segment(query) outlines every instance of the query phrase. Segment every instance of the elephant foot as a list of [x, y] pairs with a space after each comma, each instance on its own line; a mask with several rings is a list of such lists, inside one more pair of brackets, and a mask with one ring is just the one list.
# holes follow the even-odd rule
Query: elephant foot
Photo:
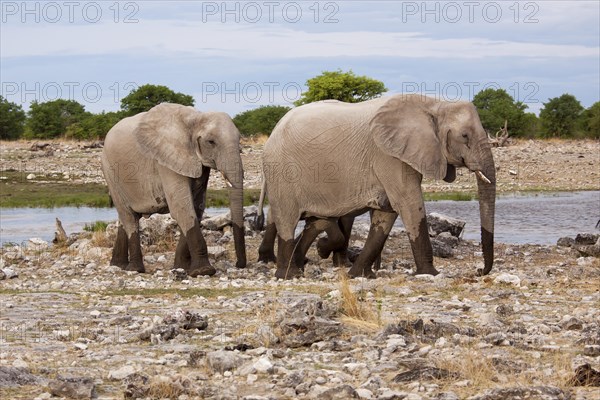
[[124, 259], [118, 259], [112, 258], [110, 262], [110, 265], [118, 266], [120, 268], [126, 271], [129, 264], [129, 262], [127, 259], [123, 260]]
[[438, 275], [440, 273], [432, 266], [426, 266], [428, 267], [417, 268], [417, 269], [414, 275], [428, 274], [434, 276]]
[[236, 260], [236, 268], [241, 269], [242, 269], [246, 268], [247, 264], [243, 261], [238, 260], [237, 262]]
[[326, 238], [320, 238], [317, 242], [317, 251], [319, 255], [322, 259], [328, 259], [332, 251], [329, 247], [329, 240]]
[[140, 273], [145, 273], [145, 269], [143, 263], [137, 262], [130, 262], [125, 266], [124, 267], [119, 265], [120, 268], [126, 271], [132, 271]]
[[275, 277], [281, 279], [292, 279], [303, 276], [303, 271], [299, 268], [295, 266], [292, 266], [288, 268], [286, 267], [278, 267], [275, 274]]
[[216, 273], [216, 269], [209, 264], [210, 265], [205, 265], [192, 268], [190, 268], [186, 270], [187, 274], [191, 277], [204, 276], [212, 276]]
[[257, 261], [260, 262], [268, 263], [271, 262], [276, 263], [276, 257], [273, 252], [269, 253], [263, 253], [259, 252], [259, 256]]
[[353, 265], [346, 255], [347, 254], [334, 253], [333, 260], [334, 267], [339, 268], [351, 268]]
[[189, 268], [190, 270], [191, 263], [191, 259], [189, 258], [186, 259], [184, 258], [177, 259], [177, 256], [174, 263], [174, 268], [181, 268], [187, 271]]
[[348, 272], [348, 274], [351, 278], [364, 277], [368, 279], [375, 279], [376, 277], [375, 273], [374, 273], [370, 267], [368, 268], [364, 268], [360, 267], [355, 264], [352, 267]]

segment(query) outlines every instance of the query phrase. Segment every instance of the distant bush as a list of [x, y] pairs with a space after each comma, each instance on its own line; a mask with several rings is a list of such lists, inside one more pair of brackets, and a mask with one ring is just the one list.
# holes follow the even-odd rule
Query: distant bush
[[29, 138], [49, 139], [58, 137], [64, 134], [71, 125], [80, 122], [91, 114], [86, 112], [84, 106], [73, 100], [58, 99], [53, 101], [42, 103], [35, 101], [31, 103], [26, 126], [25, 136]]
[[352, 70], [346, 72], [339, 69], [336, 71], [323, 71], [321, 74], [306, 81], [308, 89], [299, 100], [294, 103], [297, 106], [317, 101], [332, 99], [350, 103], [357, 103], [379, 97], [388, 90], [385, 86], [383, 82], [366, 76], [356, 76]]
[[20, 105], [8, 101], [4, 97], [0, 96], [0, 139], [5, 140], [14, 140], [19, 138], [23, 134], [26, 120], [26, 114]]
[[576, 98], [572, 95], [565, 93], [559, 97], [551, 98], [545, 103], [543, 103], [543, 107], [540, 112], [540, 119], [544, 136], [549, 137], [572, 137], [577, 135], [581, 121], [584, 108]]
[[236, 115], [233, 119], [235, 125], [243, 136], [253, 136], [260, 134], [270, 135], [276, 124], [290, 109], [289, 107], [281, 106], [262, 106], [256, 109], [246, 111]]
[[580, 124], [582, 135], [586, 137], [600, 139], [600, 101], [595, 103], [583, 112], [581, 117]]
[[477, 93], [473, 99], [473, 103], [477, 108], [481, 122], [484, 128], [489, 134], [493, 134], [503, 127], [505, 121], [507, 121], [508, 131], [511, 137], [534, 136], [537, 132], [537, 128], [538, 124], [536, 115], [532, 113], [526, 113], [527, 105], [521, 102], [516, 101], [503, 89], [498, 89], [488, 88]]
[[180, 104], [187, 106], [194, 106], [194, 101], [193, 96], [175, 92], [166, 86], [146, 84], [139, 87], [131, 92], [121, 100], [121, 109], [127, 117], [146, 111], [159, 104], [166, 102]]
[[80, 121], [69, 126], [66, 131], [64, 136], [67, 138], [79, 140], [88, 140], [92, 139], [103, 140], [110, 129], [125, 116], [124, 112], [121, 111], [117, 112], [103, 112], [99, 114], [89, 114]]

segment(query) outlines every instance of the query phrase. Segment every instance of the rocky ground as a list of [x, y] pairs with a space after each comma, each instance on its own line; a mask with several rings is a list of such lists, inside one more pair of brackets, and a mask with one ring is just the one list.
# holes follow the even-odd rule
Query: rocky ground
[[[143, 240], [147, 274], [125, 272], [109, 264], [114, 225], [103, 232], [74, 235], [68, 244], [56, 247], [37, 239], [22, 247], [7, 247], [2, 250], [0, 293], [0, 397], [20, 399], [78, 398], [265, 399], [525, 399], [599, 399], [600, 387], [600, 258], [582, 257], [580, 250], [597, 242], [595, 235], [560, 242], [566, 247], [498, 244], [494, 270], [488, 277], [475, 276], [483, 261], [477, 243], [460, 240], [445, 232], [435, 237], [436, 247], [446, 246], [445, 258], [435, 258], [440, 276], [411, 276], [412, 258], [404, 231], [394, 230], [383, 255], [382, 267], [376, 280], [348, 279], [327, 260], [321, 260], [312, 248], [303, 278], [290, 281], [274, 280], [274, 266], [255, 262], [261, 234], [247, 230], [248, 268], [240, 271], [233, 266], [234, 249], [229, 230], [205, 230], [211, 258], [219, 273], [213, 277], [188, 278], [182, 270], [172, 270], [176, 233], [174, 222], [157, 216], [143, 221]], [[369, 227], [358, 225], [350, 245], [361, 248]]]
[[[596, 141], [572, 141], [558, 140], [544, 141], [521, 140], [512, 142], [510, 146], [493, 149], [498, 172], [498, 190], [503, 191], [528, 190], [574, 190], [597, 189], [600, 185], [600, 144]], [[20, 171], [26, 176], [33, 173], [37, 180], [43, 181], [44, 177], [63, 180], [73, 183], [104, 183], [100, 162], [101, 149], [92, 143], [68, 142], [20, 142], [0, 142], [0, 171]], [[262, 144], [247, 140], [242, 147], [242, 158], [245, 170], [245, 188], [260, 188], [261, 179], [260, 174], [261, 168], [260, 159], [262, 152]], [[456, 182], [449, 184], [442, 181], [426, 181], [423, 188], [428, 191], [472, 191], [477, 189], [474, 175], [464, 170], [459, 170]], [[226, 187], [219, 174], [213, 173], [210, 183], [211, 188], [222, 188]]]
[[[262, 234], [247, 230], [248, 268], [236, 270], [232, 237], [227, 227], [204, 221], [211, 260], [219, 272], [213, 277], [188, 278], [182, 270], [172, 270], [177, 234], [173, 221], [158, 216], [143, 220], [143, 244], [147, 274], [128, 273], [109, 265], [114, 225], [103, 232], [76, 234], [63, 246], [33, 239], [23, 246], [9, 246], [0, 250], [0, 399], [98, 398], [247, 399], [499, 399], [600, 399], [600, 266], [598, 237], [588, 236], [561, 240], [561, 246], [515, 245], [497, 244], [494, 269], [488, 277], [475, 275], [483, 260], [478, 244], [435, 231], [435, 264], [442, 273], [436, 277], [411, 275], [413, 261], [404, 231], [394, 230], [384, 250], [382, 267], [376, 280], [348, 279], [327, 260], [320, 260], [314, 248], [310, 252], [303, 279], [276, 281], [272, 264], [255, 263]], [[599, 143], [591, 141], [520, 141], [506, 148], [494, 149], [501, 191], [536, 189], [572, 190], [600, 188]], [[33, 152], [30, 143], [0, 143], [1, 168], [78, 183], [103, 182], [98, 162], [101, 149], [74, 143], [55, 143]], [[259, 187], [260, 145], [246, 144], [243, 149], [247, 187]], [[469, 191], [475, 180], [466, 173], [453, 184], [425, 182], [429, 191]], [[369, 227], [360, 224], [354, 230], [351, 246], [361, 249]], [[219, 189], [223, 183], [215, 176], [210, 185]]]

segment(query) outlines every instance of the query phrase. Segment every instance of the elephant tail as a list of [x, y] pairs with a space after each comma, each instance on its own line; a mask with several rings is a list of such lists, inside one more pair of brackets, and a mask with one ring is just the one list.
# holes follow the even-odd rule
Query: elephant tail
[[264, 203], [266, 191], [266, 182], [265, 177], [263, 172], [262, 180], [262, 184], [258, 207], [257, 215], [254, 222], [255, 230], [260, 231], [264, 230], [264, 223], [265, 219], [264, 214]]

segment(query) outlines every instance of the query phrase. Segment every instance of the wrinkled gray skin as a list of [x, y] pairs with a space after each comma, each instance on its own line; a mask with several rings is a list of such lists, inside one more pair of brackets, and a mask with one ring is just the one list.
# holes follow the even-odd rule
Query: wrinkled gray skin
[[124, 119], [115, 125], [106, 136], [102, 157], [102, 167], [111, 197], [117, 209], [120, 222], [111, 262], [126, 270], [145, 272], [139, 238], [139, 218], [143, 215], [170, 212], [180, 227], [182, 234], [176, 250], [175, 267], [184, 268], [190, 276], [213, 275], [216, 271], [209, 263], [206, 243], [201, 233], [200, 222], [204, 210], [207, 184], [211, 168], [219, 170], [230, 184], [230, 204], [237, 261], [237, 267], [246, 267], [246, 261], [242, 200], [243, 174], [239, 143], [240, 134], [230, 118], [226, 113], [212, 112], [200, 113], [192, 108], [175, 104], [163, 103], [146, 112]]
[[477, 174], [484, 266], [479, 274], [488, 274], [493, 264], [493, 241], [496, 183], [494, 162], [489, 143], [474, 106], [467, 102], [445, 102], [419, 95], [397, 95], [355, 104], [349, 104], [336, 101], [323, 101], [299, 107], [288, 112], [277, 125], [265, 145], [263, 157], [263, 168], [267, 194], [271, 205], [272, 221], [279, 236], [276, 277], [291, 278], [301, 274], [300, 266], [292, 256], [294, 245], [294, 230], [300, 218], [358, 215], [368, 209], [373, 209], [371, 229], [365, 247], [349, 272], [351, 276], [375, 277], [370, 266], [380, 252], [398, 214], [402, 217], [410, 242], [418, 274], [436, 274], [428, 231], [421, 187], [422, 177], [451, 181], [455, 179], [457, 167], [465, 167]]

